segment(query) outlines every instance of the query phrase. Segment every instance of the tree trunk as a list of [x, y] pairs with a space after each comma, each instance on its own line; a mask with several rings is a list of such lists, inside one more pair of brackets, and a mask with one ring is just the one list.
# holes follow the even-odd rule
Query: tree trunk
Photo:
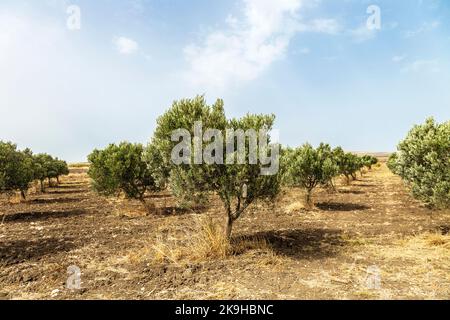
[[45, 193], [45, 189], [44, 182], [43, 180], [40, 180], [41, 192], [44, 193]]
[[232, 229], [234, 220], [233, 219], [230, 214], [227, 214], [226, 221], [225, 229], [225, 233], [226, 239], [231, 240]]
[[26, 195], [24, 191], [23, 190], [19, 191], [21, 192], [21, 196], [23, 200], [26, 200]]
[[312, 190], [308, 190], [306, 191], [305, 200], [305, 204], [308, 209], [314, 208], [313, 207], [312, 194]]
[[51, 178], [48, 178], [48, 181], [49, 187], [52, 187], [51, 180]]
[[331, 180], [326, 186], [328, 194], [329, 193], [336, 193], [337, 191], [337, 189], [332, 179]]
[[57, 182], [58, 186], [60, 183], [59, 176], [56, 177]]

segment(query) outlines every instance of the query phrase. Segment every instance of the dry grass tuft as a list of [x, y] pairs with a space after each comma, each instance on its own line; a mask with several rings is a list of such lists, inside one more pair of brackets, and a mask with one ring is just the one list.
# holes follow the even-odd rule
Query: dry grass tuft
[[271, 265], [278, 264], [280, 259], [273, 251], [266, 239], [262, 238], [251, 238], [243, 237], [232, 240], [231, 244], [226, 237], [222, 227], [210, 217], [197, 217], [196, 228], [184, 231], [183, 236], [177, 238], [169, 236], [168, 229], [165, 235], [160, 235], [147, 247], [137, 250], [131, 251], [127, 256], [128, 260], [133, 264], [140, 263], [144, 261], [150, 261], [157, 264], [171, 264], [182, 265], [224, 259], [252, 251], [258, 254], [262, 253], [263, 260], [261, 260], [264, 265]]
[[224, 258], [228, 256], [231, 251], [231, 247], [223, 232], [222, 228], [210, 218], [206, 218], [202, 217], [197, 220], [196, 228], [186, 231], [182, 239], [175, 238], [166, 236], [167, 237], [158, 236], [151, 246], [150, 254], [151, 260], [155, 263], [163, 263], [176, 264], [191, 263]]
[[437, 247], [444, 247], [450, 249], [450, 235], [443, 235], [440, 233], [424, 233], [426, 234], [422, 235], [422, 239], [430, 246]]
[[158, 263], [170, 263], [179, 264], [185, 254], [182, 249], [182, 246], [173, 245], [164, 241], [161, 237], [157, 237], [155, 244], [152, 247], [151, 253], [153, 262]]
[[142, 262], [144, 260], [151, 256], [152, 252], [152, 250], [148, 247], [143, 247], [145, 248], [141, 248], [138, 250], [131, 250], [126, 256], [126, 260], [127, 260], [132, 264], [138, 264]]
[[209, 217], [199, 219], [199, 230], [190, 238], [188, 247], [191, 252], [191, 256], [195, 259], [202, 260], [224, 258], [229, 254], [231, 247], [229, 242], [222, 228]]
[[305, 204], [302, 202], [296, 201], [291, 203], [285, 207], [284, 212], [287, 214], [291, 214], [300, 211], [305, 210]]

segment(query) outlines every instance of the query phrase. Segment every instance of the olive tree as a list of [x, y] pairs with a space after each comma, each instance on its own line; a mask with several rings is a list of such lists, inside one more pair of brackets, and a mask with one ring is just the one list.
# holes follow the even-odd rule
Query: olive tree
[[67, 162], [57, 159], [59, 158], [54, 158], [52, 162], [52, 169], [50, 173], [51, 174], [50, 178], [52, 178], [56, 179], [58, 184], [60, 183], [60, 177], [63, 176], [67, 175], [69, 174], [69, 170]]
[[352, 153], [345, 152], [341, 147], [337, 147], [337, 148], [333, 150], [333, 157], [338, 169], [339, 174], [345, 176], [347, 184], [349, 184], [351, 179], [356, 180], [356, 175], [357, 171], [361, 169], [364, 165], [360, 157]]
[[[270, 115], [248, 115], [239, 119], [226, 119], [222, 100], [218, 100], [211, 106], [207, 105], [204, 96], [198, 96], [193, 99], [186, 99], [174, 102], [171, 108], [158, 119], [154, 139], [164, 158], [165, 162], [169, 164], [171, 189], [176, 189], [177, 195], [186, 198], [192, 198], [213, 193], [217, 194], [223, 203], [225, 216], [224, 232], [226, 237], [230, 239], [234, 222], [239, 219], [248, 207], [257, 200], [265, 200], [272, 199], [279, 193], [278, 161], [277, 146], [271, 143], [269, 133], [272, 128], [275, 118]], [[258, 133], [259, 142], [254, 136]], [[192, 194], [192, 190], [196, 190], [196, 194]], [[261, 142], [265, 140], [266, 144]]]
[[364, 155], [362, 158], [363, 165], [369, 169], [369, 170], [373, 169], [371, 168], [378, 163], [378, 159], [376, 157], [369, 155]]
[[19, 151], [16, 145], [10, 142], [4, 142], [0, 141], [0, 193], [5, 193], [9, 194], [19, 190], [24, 199], [26, 198], [26, 194], [30, 184], [34, 180], [33, 161], [31, 151], [27, 149], [23, 151]]
[[141, 144], [134, 144], [126, 142], [118, 144], [110, 144], [105, 150], [94, 150], [88, 157], [90, 165], [88, 174], [92, 180], [92, 186], [94, 190], [103, 195], [107, 196], [124, 194], [126, 198], [139, 200], [149, 212], [154, 208], [146, 203], [145, 196], [146, 192], [155, 192], [160, 191], [163, 187], [162, 181], [158, 179], [158, 162], [153, 153], [154, 147], [148, 146], [148, 153]]
[[388, 165], [391, 170], [402, 178], [411, 190], [413, 195], [420, 200], [432, 207], [442, 208], [446, 208], [450, 207], [450, 121], [442, 123], [437, 123], [430, 117], [424, 124], [414, 126], [407, 136], [398, 146], [398, 151], [389, 158]]
[[329, 185], [338, 172], [338, 167], [333, 159], [333, 154], [330, 146], [326, 144], [322, 144], [316, 149], [309, 144], [306, 144], [301, 147], [289, 150], [283, 155], [282, 163], [284, 175], [283, 180], [289, 186], [299, 187], [306, 190], [305, 202], [308, 207], [313, 207], [312, 194], [314, 189], [320, 185]]
[[41, 153], [42, 154], [37, 154], [33, 156], [33, 164], [34, 178], [40, 182], [40, 186], [41, 192], [45, 192], [45, 180], [48, 179], [49, 181], [49, 187], [51, 182], [51, 177], [56, 176], [57, 170], [54, 164], [54, 160], [51, 156], [47, 154]]

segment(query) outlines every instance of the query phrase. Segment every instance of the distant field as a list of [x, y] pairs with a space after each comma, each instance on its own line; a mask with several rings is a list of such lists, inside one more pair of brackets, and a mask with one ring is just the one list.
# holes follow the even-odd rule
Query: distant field
[[376, 157], [382, 162], [386, 162], [387, 161], [389, 157], [392, 153], [386, 152], [353, 152], [359, 156], [368, 155], [370, 155]]

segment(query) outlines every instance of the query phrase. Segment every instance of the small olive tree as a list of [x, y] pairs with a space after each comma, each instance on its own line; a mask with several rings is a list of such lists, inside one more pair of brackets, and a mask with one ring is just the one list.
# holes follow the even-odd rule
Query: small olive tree
[[321, 144], [317, 149], [313, 148], [310, 144], [306, 144], [301, 147], [295, 149], [287, 150], [283, 157], [282, 162], [283, 172], [284, 174], [283, 181], [289, 186], [299, 187], [305, 189], [306, 193], [305, 200], [306, 205], [310, 208], [313, 207], [312, 193], [314, 189], [320, 185], [329, 186], [332, 180], [338, 173], [338, 167], [334, 161], [332, 151], [329, 145], [325, 144]]
[[149, 212], [154, 208], [146, 203], [145, 196], [146, 192], [158, 192], [164, 187], [163, 183], [159, 178], [158, 172], [159, 170], [157, 158], [157, 153], [153, 153], [154, 149], [151, 145], [146, 149], [140, 144], [134, 144], [126, 142], [118, 144], [110, 144], [105, 150], [94, 150], [88, 157], [90, 165], [88, 174], [92, 180], [92, 186], [94, 190], [103, 195], [107, 196], [124, 194], [127, 198], [139, 200]]
[[26, 194], [30, 184], [34, 180], [33, 161], [32, 155], [30, 150], [21, 151], [17, 150], [17, 146], [13, 143], [0, 141], [0, 193], [5, 193], [10, 194], [19, 190], [24, 199], [26, 198]]
[[379, 162], [377, 158], [373, 156], [369, 155], [365, 155], [362, 157], [362, 161], [365, 167], [366, 167], [370, 170], [371, 170], [373, 166], [377, 164]]
[[[225, 115], [222, 100], [217, 100], [212, 106], [208, 106], [203, 96], [198, 96], [193, 99], [187, 99], [174, 102], [171, 108], [162, 116], [158, 120], [154, 138], [155, 143], [161, 151], [165, 160], [170, 166], [170, 173], [171, 189], [176, 191], [176, 195], [185, 198], [190, 198], [195, 200], [195, 196], [202, 197], [210, 193], [216, 193], [220, 198], [224, 206], [226, 216], [224, 231], [226, 237], [230, 239], [234, 222], [240, 217], [251, 204], [258, 200], [268, 200], [276, 196], [279, 190], [279, 178], [277, 174], [267, 174], [267, 158], [272, 159], [271, 164], [278, 163], [275, 146], [271, 144], [269, 134], [274, 122], [274, 116], [258, 115], [248, 115], [240, 119], [234, 119], [228, 120]], [[267, 145], [263, 146], [252, 138], [251, 132], [265, 132], [264, 138], [267, 138]], [[255, 161], [255, 154], [259, 155], [261, 159]], [[205, 129], [205, 135], [199, 129]]]
[[350, 184], [351, 179], [356, 180], [356, 175], [358, 171], [364, 166], [363, 162], [360, 157], [352, 153], [345, 152], [341, 147], [337, 147], [337, 148], [333, 150], [333, 158], [338, 168], [338, 173], [346, 178], [347, 185]]
[[450, 121], [442, 123], [436, 123], [431, 117], [422, 125], [417, 125], [409, 132], [407, 136], [398, 146], [398, 152], [392, 155], [388, 162], [388, 166], [394, 173], [399, 175], [411, 189], [413, 195], [420, 200], [432, 207], [442, 208], [446, 208], [450, 207]]
[[54, 161], [54, 168], [55, 168], [54, 172], [54, 176], [51, 177], [56, 179], [58, 184], [60, 183], [60, 177], [63, 176], [69, 175], [69, 169], [68, 165], [66, 161], [60, 160], [57, 158], [55, 158]]
[[55, 168], [54, 159], [50, 155], [42, 153], [43, 154], [37, 154], [33, 156], [33, 163], [34, 179], [40, 181], [40, 186], [41, 192], [45, 192], [45, 180], [48, 179], [50, 187], [51, 181], [51, 177], [56, 176], [58, 170]]

